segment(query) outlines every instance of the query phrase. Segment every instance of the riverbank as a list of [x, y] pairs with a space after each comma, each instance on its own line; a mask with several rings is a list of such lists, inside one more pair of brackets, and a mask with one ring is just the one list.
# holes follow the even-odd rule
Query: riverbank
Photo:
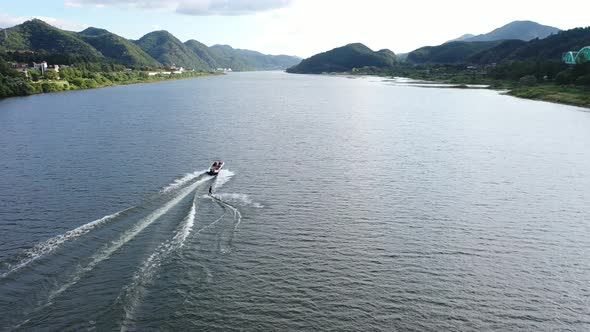
[[9, 97], [24, 96], [36, 94], [77, 90], [100, 88], [110, 86], [127, 85], [131, 84], [159, 82], [169, 80], [174, 80], [199, 77], [215, 75], [223, 75], [222, 73], [206, 72], [187, 72], [180, 74], [166, 74], [150, 75], [146, 72], [97, 72], [81, 77], [77, 76], [55, 80], [41, 79], [37, 81], [30, 81], [19, 78], [13, 79], [5, 83], [3, 93], [0, 93], [0, 99]]
[[508, 91], [507, 94], [516, 97], [537, 100], [590, 108], [590, 88], [575, 86], [563, 86], [552, 84], [542, 84], [542, 85], [527, 87], [526, 86], [513, 88]]
[[[578, 85], [560, 85], [553, 82], [544, 82], [527, 85], [519, 82], [506, 80], [496, 80], [487, 78], [480, 75], [448, 75], [444, 77], [433, 75], [430, 77], [421, 73], [421, 75], [407, 75], [402, 84], [405, 85], [428, 88], [438, 88], [489, 89], [506, 91], [505, 94], [520, 98], [550, 102], [588, 108], [590, 108], [590, 87]], [[394, 81], [399, 80], [399, 77], [392, 77], [390, 73], [362, 73], [355, 72], [351, 73], [332, 73], [327, 75], [338, 75], [350, 77], [361, 76], [374, 76], [388, 79]]]

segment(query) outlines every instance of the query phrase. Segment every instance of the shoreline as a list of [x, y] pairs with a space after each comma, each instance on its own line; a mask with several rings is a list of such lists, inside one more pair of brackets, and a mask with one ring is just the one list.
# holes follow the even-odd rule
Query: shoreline
[[553, 83], [541, 83], [529, 86], [521, 85], [517, 82], [505, 81], [486, 81], [460, 82], [449, 80], [428, 80], [421, 78], [417, 79], [409, 77], [399, 77], [388, 75], [371, 74], [367, 73], [358, 74], [352, 73], [345, 72], [341, 73], [305, 74], [308, 75], [317, 75], [341, 77], [353, 79], [360, 77], [377, 77], [382, 78], [384, 82], [390, 81], [395, 82], [401, 80], [407, 81], [395, 85], [402, 86], [410, 86], [424, 88], [459, 89], [485, 89], [499, 91], [506, 95], [518, 98], [538, 101], [549, 102], [562, 105], [573, 106], [590, 109], [590, 87], [567, 85], [560, 86]]
[[64, 92], [86, 90], [137, 84], [146, 84], [186, 79], [213, 76], [218, 76], [225, 75], [222, 73], [208, 72], [187, 72], [189, 73], [171, 75], [167, 76], [159, 75], [151, 76], [147, 79], [134, 79], [119, 81], [111, 81], [90, 86], [78, 86], [67, 80], [42, 80], [28, 83], [36, 87], [36, 92], [20, 95], [13, 95], [0, 98], [0, 101], [9, 99], [10, 98], [23, 97], [60, 92]]

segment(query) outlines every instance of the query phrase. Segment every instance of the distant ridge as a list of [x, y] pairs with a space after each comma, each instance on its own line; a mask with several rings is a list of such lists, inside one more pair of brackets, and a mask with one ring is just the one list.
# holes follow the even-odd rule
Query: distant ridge
[[559, 32], [542, 39], [534, 39], [526, 41], [516, 39], [492, 41], [466, 42], [467, 41], [446, 43], [438, 46], [424, 47], [415, 50], [408, 55], [407, 61], [416, 64], [478, 64], [482, 65], [515, 61], [551, 61], [560, 63], [563, 52], [570, 50], [578, 50], [583, 47], [590, 44], [590, 27], [586, 28], [578, 28]]
[[235, 71], [246, 70], [283, 70], [300, 62], [301, 58], [284, 55], [266, 55], [255, 51], [234, 49], [229, 46], [217, 46], [209, 47], [195, 40], [191, 40], [183, 43], [167, 31], [156, 31], [148, 33], [136, 41], [129, 40], [101, 28], [91, 27], [77, 33], [56, 28], [38, 19], [34, 19], [4, 30], [0, 35], [0, 51], [5, 60], [30, 62], [46, 60], [58, 64], [92, 63], [107, 64], [115, 64], [139, 68], [155, 68], [174, 64], [190, 70], [211, 71], [219, 67], [230, 68]]
[[209, 48], [210, 53], [221, 67], [242, 71], [251, 70], [283, 70], [301, 62], [301, 58], [293, 56], [283, 55], [266, 55], [256, 51], [241, 49], [235, 49], [228, 45], [214, 45]]
[[475, 35], [471, 34], [465, 34], [457, 38], [450, 40], [444, 43], [448, 43], [458, 41], [466, 41], [468, 39], [475, 37]]
[[[480, 63], [484, 61], [487, 63], [496, 63], [507, 57], [517, 48], [529, 41], [547, 38], [561, 32], [558, 28], [547, 26], [531, 21], [514, 21], [488, 33], [475, 36], [467, 34], [456, 39], [437, 46], [427, 46], [416, 49], [408, 54], [407, 61], [418, 64], [426, 63], [439, 64]], [[490, 52], [485, 52], [488, 50], [495, 50]]]
[[493, 48], [488, 49], [472, 56], [468, 60], [470, 63], [483, 64], [507, 62], [515, 60], [526, 61], [544, 61], [549, 60], [560, 63], [563, 52], [569, 50], [578, 50], [585, 46], [590, 45], [590, 27], [585, 28], [577, 28], [560, 32], [543, 39], [534, 39], [528, 42], [516, 41], [505, 41]]
[[473, 42], [476, 41], [491, 41], [515, 39], [519, 40], [528, 41], [538, 38], [541, 39], [545, 38], [560, 31], [558, 28], [550, 26], [542, 25], [536, 22], [524, 20], [526, 21], [513, 21], [488, 33], [477, 35], [476, 36], [469, 34], [464, 35], [456, 39], [446, 42], [461, 41]]

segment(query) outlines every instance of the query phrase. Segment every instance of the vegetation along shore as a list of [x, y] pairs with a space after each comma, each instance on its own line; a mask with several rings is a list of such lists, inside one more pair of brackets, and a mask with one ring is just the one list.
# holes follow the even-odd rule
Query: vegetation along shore
[[[395, 54], [389, 50], [373, 51], [361, 43], [349, 44], [305, 59], [299, 64], [286, 70], [291, 73], [317, 74], [326, 73], [345, 73], [349, 75], [374, 75], [388, 77], [404, 77], [426, 81], [450, 84], [454, 87], [467, 87], [472, 84], [485, 85], [493, 89], [508, 90], [508, 94], [518, 97], [575, 105], [590, 108], [590, 46], [590, 28], [579, 28], [563, 31], [528, 21], [515, 21], [486, 34], [466, 39], [453, 40], [437, 46], [422, 47], [407, 54]], [[528, 38], [518, 39], [520, 35]]]
[[146, 34], [138, 40], [129, 40], [103, 29], [91, 27], [79, 32], [68, 31], [57, 28], [37, 18], [0, 31], [0, 98], [49, 92], [93, 88], [114, 85], [150, 82], [218, 74], [229, 71], [266, 70], [283, 70], [298, 63], [301, 59], [297, 57], [285, 55], [268, 55], [246, 49], [235, 49], [227, 45], [219, 45], [207, 46], [195, 40], [189, 40], [184, 43], [167, 31], [154, 31]]

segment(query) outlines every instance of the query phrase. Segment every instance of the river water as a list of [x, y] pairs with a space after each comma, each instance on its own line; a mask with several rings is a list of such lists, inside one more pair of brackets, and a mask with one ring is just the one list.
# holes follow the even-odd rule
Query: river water
[[[429, 331], [452, 330], [559, 330], [588, 331], [590, 322], [590, 113], [580, 108], [512, 98], [494, 91], [427, 88], [398, 85], [380, 79], [313, 76], [269, 72], [245, 73], [7, 99], [0, 102], [0, 330], [236, 330]], [[203, 174], [212, 161], [222, 158], [227, 165], [217, 178]], [[206, 195], [212, 185], [215, 199]]]

